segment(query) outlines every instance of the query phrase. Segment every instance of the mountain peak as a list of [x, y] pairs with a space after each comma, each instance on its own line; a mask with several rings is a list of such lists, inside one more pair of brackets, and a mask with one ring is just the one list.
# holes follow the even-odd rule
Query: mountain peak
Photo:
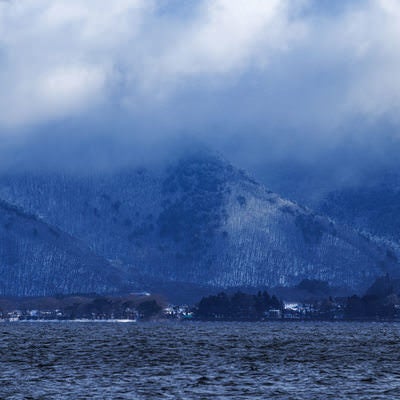
[[350, 228], [285, 199], [268, 190], [243, 171], [236, 168], [219, 156], [201, 149], [173, 161], [164, 169], [150, 170], [137, 169], [87, 177], [50, 175], [44, 177], [32, 175], [0, 177], [0, 195], [34, 214], [39, 214], [46, 221], [85, 243], [100, 257], [115, 260], [121, 265], [128, 284], [149, 285], [153, 282], [183, 282], [221, 287], [232, 286], [269, 286], [298, 284], [302, 279], [317, 279], [327, 281], [332, 285], [359, 288], [368, 286], [378, 275], [398, 268], [397, 258], [387, 256], [394, 253], [387, 245], [377, 242]]

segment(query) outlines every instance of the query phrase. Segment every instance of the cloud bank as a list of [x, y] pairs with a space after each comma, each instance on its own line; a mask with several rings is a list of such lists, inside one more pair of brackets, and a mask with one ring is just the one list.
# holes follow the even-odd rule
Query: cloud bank
[[231, 143], [250, 143], [260, 151], [272, 145], [285, 151], [302, 143], [336, 143], [351, 134], [380, 133], [383, 121], [397, 131], [400, 102], [400, 2], [396, 0], [354, 0], [347, 2], [332, 2], [321, 0], [251, 0], [243, 1], [221, 0], [95, 0], [9, 0], [0, 2], [0, 136], [4, 141], [31, 139], [35, 135], [73, 129], [76, 137], [100, 131], [102, 135], [127, 137], [154, 142], [167, 140], [169, 136], [184, 133], [227, 146]]

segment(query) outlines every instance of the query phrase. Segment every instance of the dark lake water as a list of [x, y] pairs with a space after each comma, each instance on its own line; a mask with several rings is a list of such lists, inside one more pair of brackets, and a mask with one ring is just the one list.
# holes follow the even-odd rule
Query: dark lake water
[[4, 323], [0, 324], [0, 399], [269, 399], [400, 399], [400, 324], [373, 323], [175, 323], [140, 324], [106, 323]]

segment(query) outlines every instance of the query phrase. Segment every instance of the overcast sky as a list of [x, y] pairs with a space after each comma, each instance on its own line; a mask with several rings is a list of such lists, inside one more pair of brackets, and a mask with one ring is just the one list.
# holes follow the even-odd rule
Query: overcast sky
[[303, 148], [307, 157], [329, 148], [337, 148], [350, 141], [363, 146], [386, 139], [397, 140], [400, 110], [400, 0], [359, 0], [339, 1], [317, 0], [76, 0], [1, 0], [0, 6], [0, 137], [3, 148], [10, 143], [36, 148], [33, 143], [57, 141], [76, 141], [75, 148], [93, 138], [109, 147], [110, 142], [145, 144], [149, 150], [183, 135], [210, 143], [233, 154], [245, 149], [247, 158], [258, 164], [266, 156], [299, 154]]

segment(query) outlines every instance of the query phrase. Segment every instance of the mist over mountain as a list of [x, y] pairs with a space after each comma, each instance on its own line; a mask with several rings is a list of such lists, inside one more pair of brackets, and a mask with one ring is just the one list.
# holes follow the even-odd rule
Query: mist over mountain
[[395, 140], [383, 140], [371, 142], [371, 148], [345, 146], [330, 153], [322, 153], [317, 159], [303, 160], [282, 160], [274, 162], [267, 162], [257, 171], [263, 182], [275, 191], [286, 197], [309, 207], [318, 212], [331, 217], [336, 221], [380, 237], [399, 243], [400, 238], [398, 212], [400, 180], [398, 172], [400, 166], [397, 154], [400, 150], [399, 143]]
[[399, 391], [398, 345], [400, 305], [400, 0], [0, 0], [0, 298], [1, 354], [0, 398], [157, 398], [283, 398], [397, 398]]
[[[71, 246], [65, 249], [49, 235], [32, 239], [23, 229], [9, 232], [3, 227], [0, 264], [5, 272], [4, 289], [20, 267], [22, 283], [32, 276], [32, 288], [24, 282], [20, 293], [86, 290], [111, 291], [142, 286], [156, 280], [220, 286], [297, 284], [302, 278], [320, 279], [354, 288], [368, 285], [376, 275], [389, 272], [397, 275], [398, 231], [398, 178], [385, 179], [398, 171], [400, 86], [399, 29], [400, 4], [392, 0], [354, 0], [342, 2], [308, 0], [188, 1], [127, 0], [113, 4], [105, 0], [89, 1], [10, 0], [0, 2], [0, 198], [25, 213], [39, 216], [34, 224], [54, 226]], [[70, 271], [92, 271], [95, 263], [101, 270], [97, 284], [88, 274], [86, 287], [66, 284]], [[67, 255], [51, 269], [46, 257], [35, 262], [35, 253], [73, 254], [77, 245], [83, 251], [79, 259]], [[211, 148], [194, 156], [192, 148]], [[8, 260], [14, 260], [18, 268], [13, 270]]]
[[99, 256], [108, 260], [123, 273], [128, 286], [136, 288], [154, 282], [178, 282], [221, 287], [296, 285], [304, 278], [325, 280], [334, 286], [360, 289], [382, 274], [398, 271], [397, 250], [386, 243], [381, 243], [285, 199], [270, 191], [243, 172], [211, 152], [201, 150], [171, 162], [164, 168], [139, 168], [82, 176], [74, 174], [46, 173], [3, 174], [0, 178], [0, 197], [36, 214], [53, 225], [84, 242]]
[[353, 226], [376, 235], [398, 243], [400, 242], [400, 210], [399, 206], [400, 202], [400, 178], [398, 174], [394, 172], [386, 173], [382, 171], [379, 181], [373, 180], [368, 183], [360, 183], [350, 187], [340, 188], [330, 192], [322, 198], [319, 205], [319, 209], [326, 214], [330, 215], [337, 220]]

